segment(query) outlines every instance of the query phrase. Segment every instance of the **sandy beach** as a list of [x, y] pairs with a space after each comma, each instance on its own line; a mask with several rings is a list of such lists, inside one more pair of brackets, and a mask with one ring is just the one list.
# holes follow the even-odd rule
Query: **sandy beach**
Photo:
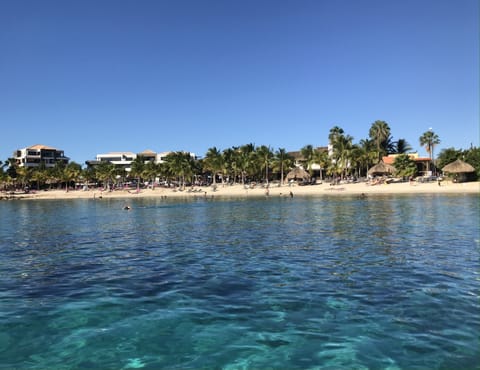
[[17, 193], [13, 194], [1, 193], [0, 198], [7, 199], [20, 199], [24, 200], [33, 199], [88, 199], [121, 198], [130, 199], [144, 197], [236, 197], [263, 197], [267, 196], [274, 197], [282, 196], [286, 197], [297, 196], [349, 195], [404, 194], [460, 194], [475, 193], [480, 194], [480, 182], [455, 183], [443, 181], [440, 186], [436, 182], [426, 183], [399, 183], [372, 185], [363, 182], [357, 183], [350, 183], [333, 186], [328, 183], [304, 186], [292, 185], [293, 186], [273, 184], [269, 186], [267, 195], [267, 189], [261, 186], [257, 186], [253, 188], [247, 187], [240, 184], [234, 185], [227, 185], [217, 184], [215, 191], [212, 186], [206, 187], [193, 187], [182, 191], [160, 187], [153, 189], [142, 189], [138, 192], [131, 190], [101, 191], [101, 189], [79, 190], [53, 190], [34, 192], [27, 194]]

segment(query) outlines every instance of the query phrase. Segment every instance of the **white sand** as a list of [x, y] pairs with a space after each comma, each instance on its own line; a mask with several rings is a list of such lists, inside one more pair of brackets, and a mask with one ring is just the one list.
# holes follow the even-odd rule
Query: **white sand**
[[[459, 194], [473, 193], [480, 194], [480, 182], [455, 183], [443, 181], [440, 187], [436, 182], [428, 183], [399, 183], [376, 185], [369, 185], [362, 183], [345, 184], [334, 186], [326, 183], [309, 186], [292, 186], [284, 185], [280, 187], [276, 185], [271, 185], [268, 190], [269, 196], [274, 197], [282, 196], [289, 197], [291, 191], [294, 196], [309, 195], [313, 196], [334, 195], [363, 194], [367, 195], [382, 194]], [[246, 189], [241, 185], [226, 185], [218, 184], [215, 192], [212, 187], [194, 187], [195, 191], [184, 190], [180, 191], [167, 188], [141, 189], [138, 194], [133, 191], [121, 190], [106, 192], [98, 189], [85, 191], [81, 190], [71, 191], [59, 190], [41, 191], [29, 194], [15, 194], [13, 198], [28, 199], [46, 199], [105, 198], [125, 198], [154, 197], [225, 197], [244, 197], [267, 196], [265, 188], [258, 186], [252, 189]], [[6, 193], [0, 193], [0, 197], [7, 197]]]

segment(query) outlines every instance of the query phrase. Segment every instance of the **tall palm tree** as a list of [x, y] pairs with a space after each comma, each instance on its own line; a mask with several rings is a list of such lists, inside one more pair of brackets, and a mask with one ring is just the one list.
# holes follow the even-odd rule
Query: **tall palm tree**
[[165, 162], [169, 172], [178, 178], [179, 184], [182, 189], [185, 189], [186, 178], [193, 175], [194, 165], [194, 160], [189, 152], [178, 151], [168, 154], [165, 159]]
[[388, 150], [386, 147], [387, 140], [390, 135], [390, 126], [384, 121], [378, 120], [372, 123], [371, 127], [369, 131], [369, 137], [375, 142], [377, 149], [378, 157], [378, 161], [380, 161], [384, 155], [388, 154]]
[[254, 144], [250, 143], [250, 144], [243, 145], [238, 149], [239, 155], [239, 166], [241, 173], [242, 185], [244, 185], [247, 176], [253, 174], [255, 171], [255, 148]]
[[343, 135], [338, 137], [334, 145], [333, 146], [333, 150], [335, 162], [334, 171], [335, 172], [343, 177], [345, 176], [348, 169], [351, 165], [352, 154], [354, 149], [353, 144], [353, 137], [349, 135]]
[[[220, 150], [215, 147], [212, 147], [207, 150], [207, 152], [203, 161], [204, 169], [211, 171], [212, 175], [213, 183], [214, 186], [216, 183], [216, 177], [219, 172], [221, 172], [224, 164], [224, 159]], [[222, 175], [222, 177], [222, 183], [224, 180]]]
[[238, 163], [237, 156], [238, 158], [237, 150], [238, 148], [233, 147], [225, 149], [222, 153], [223, 159], [223, 164], [222, 169], [223, 177], [227, 178], [227, 177], [235, 183], [237, 178], [238, 170]]
[[395, 152], [398, 154], [404, 154], [409, 152], [412, 151], [412, 147], [410, 145], [405, 139], [401, 138], [395, 142]]
[[155, 186], [155, 180], [159, 172], [159, 168], [158, 164], [152, 161], [150, 161], [145, 164], [143, 173], [145, 177], [149, 179], [152, 185], [152, 190], [154, 190]]
[[82, 172], [82, 170], [81, 165], [77, 163], [72, 161], [64, 168], [62, 178], [64, 182], [65, 180], [66, 186], [65, 184], [67, 193], [69, 189], [69, 183], [73, 181], [75, 182], [79, 179]]
[[[433, 132], [432, 130], [428, 130], [420, 136], [419, 141], [421, 146], [424, 146], [429, 154], [430, 160], [430, 162], [433, 162], [434, 158], [434, 148], [436, 144], [437, 146], [441, 142], [438, 135]], [[428, 163], [427, 166], [427, 171], [430, 171], [430, 163]]]
[[334, 127], [330, 129], [328, 139], [329, 139], [329, 143], [332, 145], [336, 142], [337, 138], [343, 135], [344, 134], [344, 130], [338, 126], [334, 126]]
[[269, 172], [268, 174], [269, 167], [273, 158], [273, 152], [271, 148], [267, 146], [263, 145], [259, 147], [258, 147], [256, 151], [256, 156], [258, 160], [259, 166], [261, 170], [265, 170], [265, 183], [268, 184], [268, 178]]
[[95, 173], [96, 177], [103, 185], [105, 187], [110, 191], [110, 187], [111, 185], [114, 181], [117, 171], [115, 164], [109, 162], [103, 161], [95, 167]]
[[355, 151], [355, 156], [358, 167], [358, 172], [359, 176], [366, 176], [368, 170], [372, 165], [376, 164], [378, 159], [376, 151], [374, 141], [366, 139], [361, 139]]
[[51, 180], [56, 183], [57, 188], [62, 186], [63, 182], [67, 182], [68, 187], [68, 183], [65, 179], [65, 177], [66, 163], [62, 161], [58, 161], [54, 163], [54, 167], [50, 169]]
[[284, 148], [279, 148], [275, 153], [275, 155], [273, 159], [273, 168], [276, 170], [280, 171], [280, 185], [282, 185], [284, 181], [284, 171], [289, 169], [292, 167], [293, 163], [293, 157], [289, 155], [288, 154]]
[[307, 145], [302, 148], [301, 148], [300, 152], [303, 158], [303, 163], [305, 167], [305, 169], [309, 172], [312, 177], [313, 175], [313, 165], [315, 162], [315, 150], [312, 145]]
[[313, 162], [319, 164], [320, 168], [320, 181], [323, 181], [323, 177], [322, 170], [328, 167], [329, 164], [329, 160], [328, 151], [322, 150], [315, 150], [314, 155]]
[[137, 180], [137, 191], [139, 191], [140, 183], [145, 170], [145, 159], [144, 157], [139, 155], [132, 161], [131, 166], [130, 175]]

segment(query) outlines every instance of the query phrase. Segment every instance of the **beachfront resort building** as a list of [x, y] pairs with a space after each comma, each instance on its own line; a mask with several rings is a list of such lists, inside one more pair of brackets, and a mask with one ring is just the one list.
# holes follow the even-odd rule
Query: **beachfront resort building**
[[[111, 152], [103, 154], [97, 154], [95, 160], [90, 160], [86, 161], [87, 167], [94, 167], [98, 165], [103, 162], [111, 163], [120, 168], [123, 168], [125, 171], [130, 172], [132, 162], [138, 157], [142, 157], [145, 163], [152, 162], [157, 163], [163, 163], [168, 155], [172, 153], [171, 151], [158, 153], [151, 150], [146, 150], [140, 153], [126, 152]], [[189, 153], [192, 158], [196, 158], [194, 153]]]
[[44, 145], [38, 144], [25, 148], [16, 150], [13, 154], [16, 164], [20, 167], [25, 167], [29, 168], [38, 167], [44, 164], [46, 168], [50, 168], [54, 167], [56, 163], [61, 162], [68, 165], [69, 158], [65, 156], [64, 151], [56, 148], [51, 147]]
[[[420, 157], [417, 151], [413, 153], [408, 153], [408, 155], [415, 163], [417, 167], [417, 172], [423, 175], [428, 176], [432, 175], [432, 170], [434, 167], [432, 161], [429, 157]], [[400, 154], [390, 154], [387, 156], [383, 156], [382, 160], [385, 164], [392, 165], [394, 164], [396, 158]]]
[[88, 167], [94, 167], [104, 162], [113, 164], [130, 172], [131, 167], [131, 163], [136, 159], [137, 155], [132, 152], [108, 152], [110, 153], [97, 154], [95, 160], [87, 160], [86, 163]]

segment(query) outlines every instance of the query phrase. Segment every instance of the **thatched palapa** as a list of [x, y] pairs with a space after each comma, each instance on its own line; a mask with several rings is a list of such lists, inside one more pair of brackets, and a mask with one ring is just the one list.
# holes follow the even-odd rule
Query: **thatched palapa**
[[475, 171], [475, 168], [469, 164], [459, 159], [457, 159], [457, 160], [443, 167], [442, 170], [443, 172], [452, 173], [470, 173]]
[[369, 175], [378, 175], [393, 174], [395, 171], [395, 167], [391, 165], [387, 164], [382, 161], [380, 162], [369, 169], [368, 172]]
[[309, 173], [302, 168], [301, 167], [297, 167], [292, 170], [286, 175], [286, 181], [288, 181], [292, 179], [298, 179], [307, 180], [311, 177]]

